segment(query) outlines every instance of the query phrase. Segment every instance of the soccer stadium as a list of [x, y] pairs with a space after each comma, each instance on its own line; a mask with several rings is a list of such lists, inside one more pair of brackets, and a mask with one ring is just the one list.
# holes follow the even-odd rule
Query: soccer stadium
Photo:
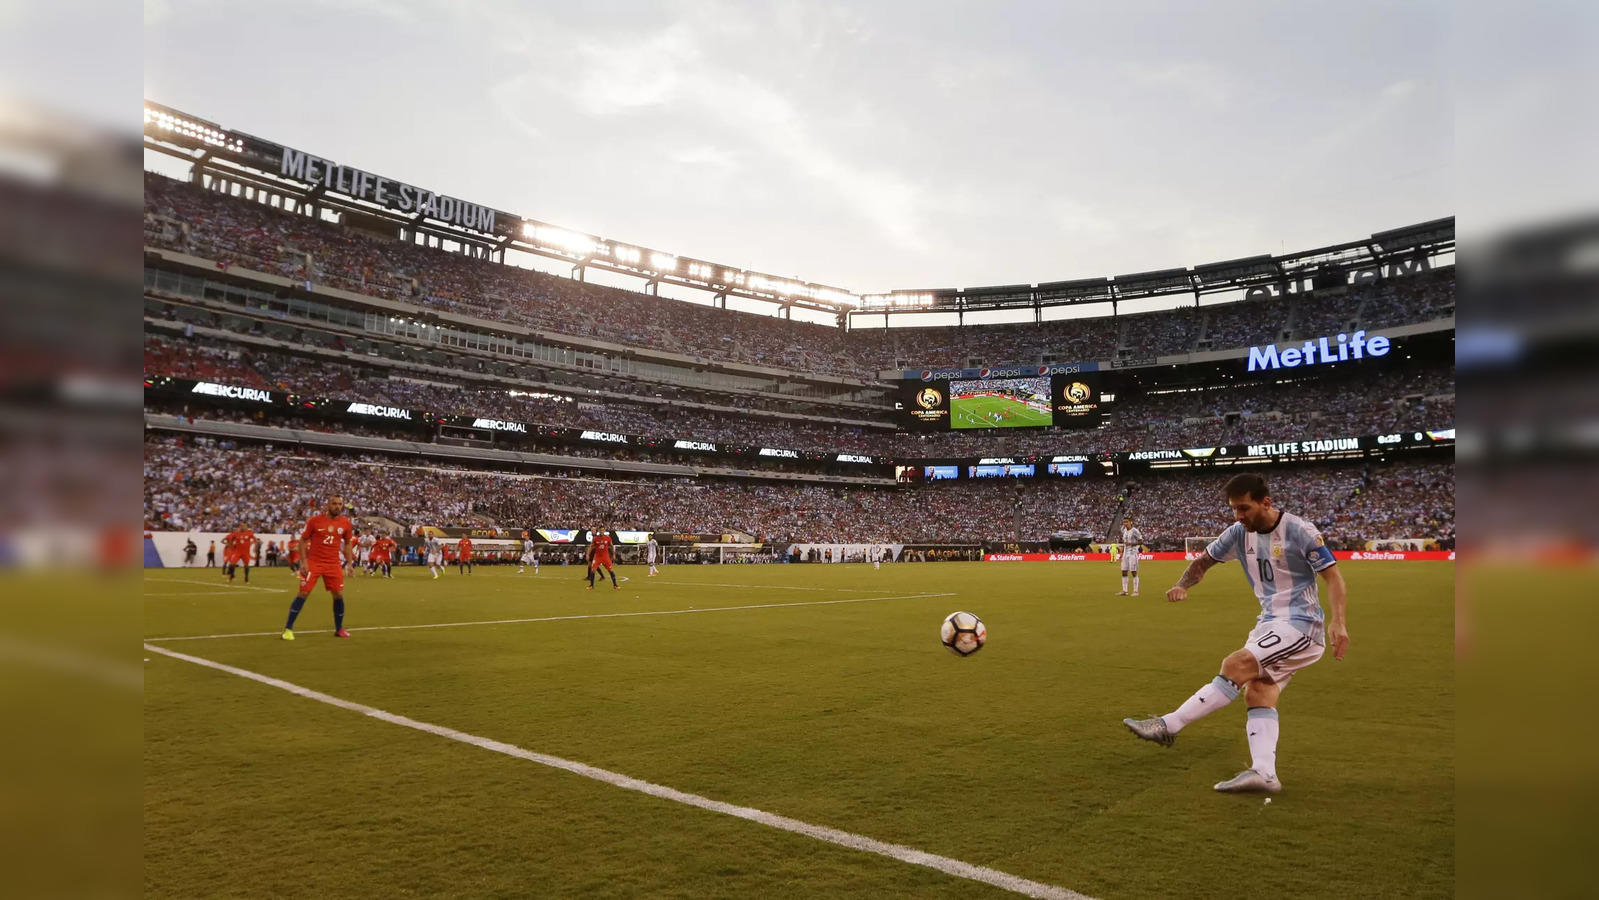
[[[1340, 242], [1133, 273], [1060, 271], [1061, 281], [869, 292], [727, 265], [656, 236], [648, 245], [572, 229], [486, 196], [464, 201], [372, 167], [240, 130], [151, 98], [144, 105], [145, 890], [151, 896], [1255, 897], [1246, 854], [1263, 845], [1292, 856], [1293, 896], [1435, 897], [1453, 891], [1454, 265], [1455, 221], [1381, 222]], [[1261, 605], [1302, 603], [1306, 584], [1316, 608], [1215, 674]], [[984, 642], [951, 655], [934, 634], [957, 609], [980, 617]], [[1247, 473], [1269, 486], [1268, 528], [1242, 525], [1262, 498], [1222, 488]], [[304, 587], [313, 532], [335, 546], [322, 586]], [[1212, 572], [1175, 606], [1166, 591], [1229, 558]], [[1293, 570], [1294, 588], [1261, 587]]]

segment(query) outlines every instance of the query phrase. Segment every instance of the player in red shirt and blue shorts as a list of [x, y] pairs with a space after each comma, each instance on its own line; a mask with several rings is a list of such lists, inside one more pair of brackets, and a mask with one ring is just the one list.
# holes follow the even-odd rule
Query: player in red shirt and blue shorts
[[592, 590], [594, 586], [595, 574], [602, 565], [609, 574], [615, 589], [620, 590], [611, 560], [612, 539], [608, 529], [596, 531], [588, 549], [589, 562], [588, 569], [588, 589]]
[[345, 603], [343, 596], [345, 565], [354, 558], [354, 543], [355, 531], [349, 518], [344, 514], [345, 506], [342, 497], [334, 496], [328, 499], [325, 513], [311, 517], [301, 537], [301, 544], [305, 549], [305, 562], [299, 574], [299, 588], [292, 602], [282, 639], [288, 641], [294, 640], [293, 626], [309, 594], [319, 578], [332, 597], [336, 637], [346, 638], [350, 636], [343, 626]]

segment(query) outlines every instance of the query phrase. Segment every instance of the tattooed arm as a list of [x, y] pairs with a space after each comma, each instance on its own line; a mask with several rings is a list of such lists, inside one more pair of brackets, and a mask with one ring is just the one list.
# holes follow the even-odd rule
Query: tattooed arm
[[1188, 589], [1200, 582], [1207, 570], [1217, 564], [1217, 560], [1210, 556], [1209, 552], [1202, 552], [1189, 565], [1175, 586], [1167, 591], [1167, 598], [1169, 602], [1179, 602], [1186, 599]]

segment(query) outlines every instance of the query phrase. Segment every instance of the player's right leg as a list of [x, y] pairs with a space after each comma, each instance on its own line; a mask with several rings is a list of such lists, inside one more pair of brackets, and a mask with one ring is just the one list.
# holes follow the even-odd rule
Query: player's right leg
[[1128, 585], [1129, 575], [1128, 570], [1124, 568], [1121, 571], [1121, 590], [1117, 596], [1126, 596], [1128, 593]]
[[1182, 703], [1176, 710], [1163, 716], [1141, 719], [1124, 718], [1124, 724], [1138, 737], [1168, 746], [1174, 743], [1176, 736], [1184, 727], [1226, 706], [1239, 696], [1243, 686], [1259, 677], [1260, 669], [1253, 656], [1243, 649], [1225, 657], [1221, 667], [1221, 672]]
[[295, 622], [303, 607], [309, 594], [314, 587], [319, 576], [306, 572], [300, 576], [297, 593], [293, 599], [283, 632], [281, 636], [283, 640], [288, 641], [294, 640], [293, 630]]

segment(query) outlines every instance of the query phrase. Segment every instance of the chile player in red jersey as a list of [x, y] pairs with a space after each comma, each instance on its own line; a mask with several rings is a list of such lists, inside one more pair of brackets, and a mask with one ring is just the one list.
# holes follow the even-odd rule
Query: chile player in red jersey
[[588, 548], [588, 589], [593, 590], [595, 574], [602, 565], [607, 572], [613, 582], [613, 589], [620, 590], [611, 560], [612, 539], [608, 529], [596, 531]]
[[472, 559], [473, 544], [469, 536], [464, 536], [457, 542], [458, 557], [458, 573], [465, 574], [471, 574], [473, 564]]
[[301, 537], [301, 543], [306, 552], [306, 561], [299, 578], [299, 589], [292, 602], [282, 639], [294, 641], [293, 626], [318, 578], [332, 596], [336, 637], [346, 638], [350, 636], [343, 626], [345, 603], [343, 595], [345, 564], [354, 559], [354, 526], [344, 513], [345, 505], [342, 497], [334, 496], [328, 499], [325, 513], [311, 517]]
[[370, 550], [369, 558], [375, 570], [381, 572], [384, 578], [392, 578], [392, 561], [393, 553], [398, 543], [386, 534], [377, 538]]
[[249, 583], [249, 571], [256, 538], [254, 532], [246, 526], [242, 525], [224, 537], [224, 571], [230, 583], [234, 580], [238, 565], [242, 563], [244, 567], [245, 582]]

